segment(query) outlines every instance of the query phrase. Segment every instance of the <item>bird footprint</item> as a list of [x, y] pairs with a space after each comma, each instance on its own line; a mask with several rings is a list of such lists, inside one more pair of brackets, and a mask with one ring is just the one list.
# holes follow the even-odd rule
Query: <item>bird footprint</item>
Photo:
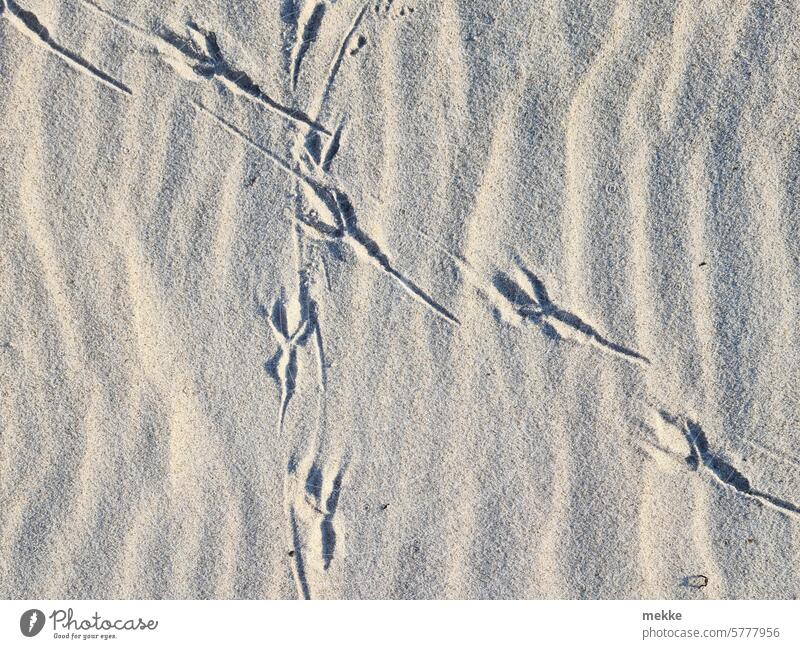
[[281, 392], [281, 398], [278, 422], [278, 432], [282, 432], [286, 413], [289, 403], [296, 389], [298, 368], [297, 355], [298, 348], [305, 345], [314, 329], [314, 316], [315, 308], [312, 302], [305, 310], [301, 308], [296, 327], [290, 333], [288, 322], [288, 315], [283, 295], [275, 301], [268, 319], [269, 324], [279, 347], [276, 353], [266, 364], [266, 368], [278, 385]]

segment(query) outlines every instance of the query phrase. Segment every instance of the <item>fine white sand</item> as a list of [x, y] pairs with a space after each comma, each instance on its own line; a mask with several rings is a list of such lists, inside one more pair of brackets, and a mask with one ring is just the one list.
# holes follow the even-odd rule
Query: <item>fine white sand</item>
[[800, 83], [800, 13], [791, 1], [246, 0], [242, 1], [0, 0], [0, 594], [0, 598], [788, 598], [800, 596]]

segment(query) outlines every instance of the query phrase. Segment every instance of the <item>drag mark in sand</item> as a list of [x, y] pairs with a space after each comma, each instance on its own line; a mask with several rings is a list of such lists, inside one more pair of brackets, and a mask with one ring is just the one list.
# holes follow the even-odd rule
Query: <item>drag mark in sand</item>
[[332, 89], [334, 81], [342, 64], [350, 42], [361, 23], [369, 8], [369, 3], [366, 3], [356, 15], [350, 26], [350, 27], [341, 44], [340, 48], [329, 69], [328, 76], [322, 88], [322, 91], [318, 101], [318, 111], [324, 106]]
[[93, 0], [78, 0], [91, 10], [109, 19], [130, 32], [148, 38], [155, 43], [155, 37], [150, 32], [130, 21], [113, 13]]
[[349, 241], [356, 252], [366, 256], [375, 265], [388, 275], [393, 278], [415, 299], [425, 305], [439, 316], [454, 325], [460, 325], [460, 321], [448, 310], [430, 296], [419, 286], [395, 268], [387, 255], [373, 239], [358, 226], [356, 215], [349, 198], [338, 190], [333, 190], [338, 210], [336, 220], [340, 225], [345, 239]]
[[679, 430], [683, 435], [689, 447], [689, 453], [684, 460], [691, 471], [702, 471], [711, 476], [717, 483], [727, 487], [733, 488], [736, 492], [772, 507], [788, 515], [796, 516], [800, 514], [800, 508], [796, 504], [763, 491], [754, 488], [744, 474], [711, 450], [707, 436], [699, 424], [690, 419], [673, 416], [664, 411], [659, 411], [660, 416], [666, 423]]
[[329, 215], [333, 220], [334, 226], [332, 230], [323, 221], [303, 219], [303, 223], [333, 241], [339, 239], [347, 241], [358, 255], [365, 256], [374, 265], [395, 280], [408, 294], [445, 320], [454, 325], [460, 325], [458, 318], [415, 283], [394, 267], [387, 254], [383, 251], [378, 243], [359, 227], [354, 209], [347, 195], [336, 188], [329, 189], [333, 201], [325, 203], [330, 208]]
[[[305, 238], [324, 241], [328, 246], [336, 246], [350, 234], [346, 215], [352, 208], [346, 196], [336, 188], [328, 174], [331, 164], [339, 149], [343, 124], [339, 123], [331, 138], [323, 138], [321, 133], [312, 129], [298, 131], [298, 146], [294, 151], [292, 164], [280, 161], [279, 166], [295, 177], [294, 233], [297, 250], [298, 299], [301, 310], [301, 320], [309, 322], [314, 333], [319, 369], [319, 385], [322, 397], [318, 436], [325, 427], [326, 395], [327, 380], [325, 355], [316, 304], [310, 297], [308, 270], [304, 264]], [[324, 499], [325, 482], [320, 457], [320, 439], [312, 443], [316, 450], [306, 456], [303, 466], [308, 468], [307, 473], [298, 471], [295, 453], [290, 456], [285, 483], [285, 508], [288, 513], [293, 549], [290, 553], [298, 596], [307, 600], [326, 583], [325, 574], [336, 555], [337, 529], [334, 521], [347, 462], [337, 470]], [[298, 0], [284, 3], [282, 16], [295, 40], [289, 65], [290, 85], [295, 91], [303, 59], [319, 32], [326, 8], [324, 1], [308, 0], [298, 11]], [[310, 114], [319, 120], [321, 101]], [[329, 291], [330, 283], [323, 257], [322, 262]], [[290, 8], [295, 9], [291, 21], [288, 13]], [[269, 152], [268, 157], [272, 160], [278, 159]], [[306, 475], [304, 481], [299, 477], [300, 472]], [[242, 135], [247, 142], [251, 139]]]
[[80, 55], [66, 48], [55, 41], [50, 34], [47, 28], [40, 22], [35, 14], [22, 8], [13, 0], [0, 0], [0, 15], [6, 15], [18, 30], [29, 38], [38, 40], [46, 46], [52, 52], [72, 67], [82, 73], [87, 74], [108, 87], [129, 96], [133, 94], [130, 88], [93, 65]]
[[500, 294], [512, 304], [514, 310], [523, 321], [530, 322], [540, 327], [547, 336], [555, 340], [571, 339], [583, 342], [632, 362], [650, 364], [649, 359], [635, 351], [609, 340], [576, 315], [555, 305], [549, 297], [543, 282], [535, 275], [520, 264], [520, 270], [528, 285], [529, 292], [525, 291], [520, 285], [505, 273], [497, 272], [493, 278], [493, 285]]

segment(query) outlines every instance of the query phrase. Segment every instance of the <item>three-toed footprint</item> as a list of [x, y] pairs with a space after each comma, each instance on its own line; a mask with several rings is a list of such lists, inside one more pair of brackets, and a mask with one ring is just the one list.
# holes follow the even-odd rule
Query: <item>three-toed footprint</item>
[[299, 593], [306, 599], [311, 598], [311, 586], [319, 581], [331, 566], [336, 554], [338, 530], [335, 519], [347, 466], [346, 461], [334, 469], [326, 470], [314, 459], [300, 467], [293, 457], [288, 464], [285, 491], [286, 503], [293, 548], [292, 553], [293, 567]]

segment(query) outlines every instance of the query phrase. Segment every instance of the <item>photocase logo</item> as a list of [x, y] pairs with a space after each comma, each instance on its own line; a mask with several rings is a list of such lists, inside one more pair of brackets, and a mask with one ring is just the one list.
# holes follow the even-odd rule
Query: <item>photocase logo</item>
[[45, 615], [41, 610], [35, 609], [31, 609], [24, 612], [20, 619], [20, 628], [23, 635], [27, 637], [32, 637], [37, 635], [42, 629], [45, 623]]
[[[84, 640], [99, 638], [106, 639], [116, 637], [116, 633], [105, 633], [103, 632], [153, 631], [157, 629], [160, 621], [151, 619], [144, 619], [140, 617], [130, 618], [108, 619], [96, 612], [89, 618], [76, 617], [72, 608], [66, 609], [55, 609], [47, 617], [53, 622], [54, 639], [83, 637]], [[46, 622], [46, 615], [40, 609], [29, 609], [23, 613], [20, 619], [20, 630], [25, 637], [33, 637], [41, 632]], [[78, 632], [88, 632], [81, 636]]]

